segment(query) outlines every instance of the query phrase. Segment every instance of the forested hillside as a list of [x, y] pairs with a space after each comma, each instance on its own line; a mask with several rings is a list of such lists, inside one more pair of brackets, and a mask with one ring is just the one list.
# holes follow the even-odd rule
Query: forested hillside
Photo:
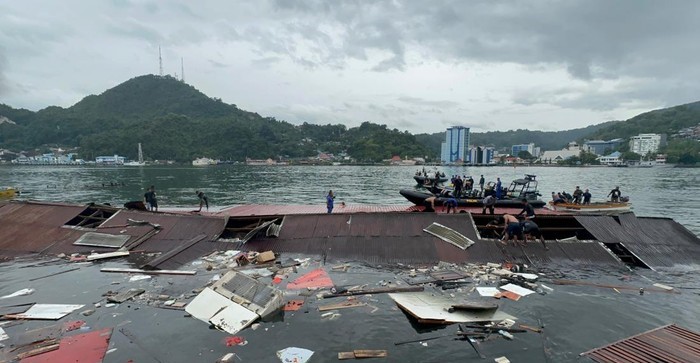
[[0, 114], [15, 122], [0, 124], [0, 147], [18, 150], [27, 150], [51, 145], [79, 146], [81, 158], [92, 159], [98, 155], [120, 154], [132, 158], [136, 157], [136, 143], [142, 143], [147, 158], [186, 161], [203, 156], [232, 160], [242, 160], [246, 158], [288, 158], [314, 156], [321, 152], [338, 153], [345, 150], [360, 162], [376, 162], [397, 155], [413, 157], [427, 155], [428, 151], [409, 133], [366, 122], [359, 127], [348, 129], [343, 125], [321, 125], [309, 124], [295, 125], [238, 109], [235, 105], [224, 104], [220, 99], [208, 97], [193, 87], [168, 76], [164, 77], [148, 75], [134, 78], [100, 94], [88, 96], [69, 108], [51, 107], [35, 112], [15, 109], [0, 104]]

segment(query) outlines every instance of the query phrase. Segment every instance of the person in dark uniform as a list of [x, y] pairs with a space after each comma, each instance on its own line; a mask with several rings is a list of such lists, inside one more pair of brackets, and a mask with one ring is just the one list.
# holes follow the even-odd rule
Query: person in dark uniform
[[155, 188], [152, 184], [147, 190], [147, 191], [144, 195], [144, 203], [149, 211], [153, 211], [157, 212], [158, 210], [157, 197], [156, 198]]
[[549, 250], [548, 246], [546, 245], [545, 240], [538, 226], [534, 221], [530, 220], [524, 220], [521, 224], [522, 231], [526, 242], [530, 238], [528, 237], [532, 237], [536, 240], [539, 239], [546, 250]]
[[524, 215], [524, 218], [527, 220], [533, 219], [535, 216], [535, 212], [533, 206], [528, 203], [527, 199], [523, 198], [521, 201], [523, 208], [521, 212], [516, 217], [520, 217]]
[[196, 191], [196, 194], [199, 200], [199, 209], [195, 212], [199, 212], [201, 211], [203, 206], [206, 206], [206, 210], [208, 211], [208, 198], [203, 191]]
[[574, 204], [580, 204], [583, 193], [579, 186], [576, 186], [575, 190], [573, 193], [573, 200]]
[[585, 191], [582, 195], [583, 197], [583, 205], [587, 205], [590, 204], [591, 198], [592, 196], [588, 189], [585, 189]]
[[482, 174], [479, 180], [479, 185], [482, 192], [483, 192], [484, 188], [485, 180], [483, 175]]
[[610, 198], [611, 196], [611, 202], [615, 202], [615, 203], [619, 202], [619, 200], [621, 193], [619, 186], [616, 186], [613, 190], [612, 189], [608, 195]]
[[334, 207], [334, 201], [335, 197], [331, 189], [329, 191], [326, 197], [327, 207], [327, 213], [330, 214], [331, 214]]

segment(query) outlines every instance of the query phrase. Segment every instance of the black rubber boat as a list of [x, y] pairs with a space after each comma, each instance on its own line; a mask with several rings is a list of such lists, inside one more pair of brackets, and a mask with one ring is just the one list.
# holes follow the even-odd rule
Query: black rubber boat
[[[399, 193], [411, 202], [417, 205], [424, 205], [427, 198], [431, 197], [435, 197], [435, 195], [430, 193], [409, 189], [402, 189]], [[521, 199], [513, 198], [509, 198], [507, 199], [499, 199], [496, 203], [495, 208], [521, 208], [522, 204]], [[482, 198], [457, 198], [458, 206], [463, 207], [482, 207]], [[528, 199], [529, 204], [534, 208], [541, 208], [547, 204], [540, 199]], [[435, 202], [435, 206], [442, 206], [450, 197], [436, 197]]]
[[[547, 204], [537, 197], [541, 196], [537, 190], [537, 183], [535, 175], [527, 175], [522, 179], [515, 179], [507, 189], [503, 189], [502, 197], [496, 203], [495, 207], [506, 208], [518, 208], [522, 207], [522, 198], [527, 199], [530, 205], [534, 208], [542, 208]], [[448, 191], [451, 193], [450, 189], [431, 188], [433, 193], [411, 189], [404, 189], [400, 190], [400, 194], [413, 203], [417, 205], [424, 205], [426, 199], [430, 197], [436, 197], [435, 206], [441, 206], [446, 200], [450, 199], [451, 195], [446, 195], [439, 191]], [[495, 184], [490, 182], [483, 192], [475, 190], [466, 191], [467, 195], [461, 195], [457, 200], [459, 207], [482, 207], [482, 200], [485, 195], [495, 195]]]
[[[430, 177], [414, 175], [414, 179], [417, 183], [418, 184], [422, 185], [429, 184], [434, 184], [435, 181], [435, 177]], [[446, 177], [439, 177], [438, 180], [439, 183], [443, 183], [447, 181], [449, 179]]]

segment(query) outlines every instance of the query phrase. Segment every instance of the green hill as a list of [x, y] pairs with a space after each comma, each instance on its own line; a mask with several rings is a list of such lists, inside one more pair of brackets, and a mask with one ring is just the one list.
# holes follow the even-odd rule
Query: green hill
[[700, 124], [700, 101], [692, 103], [686, 104], [663, 109], [655, 110], [641, 114], [622, 122], [606, 126], [593, 133], [592, 137], [599, 139], [626, 138], [643, 133], [664, 133], [670, 136], [683, 128], [694, 126]]
[[254, 158], [301, 157], [314, 156], [321, 152], [339, 153], [345, 150], [361, 162], [377, 162], [395, 155], [424, 156], [428, 151], [408, 133], [367, 122], [356, 128], [347, 129], [344, 125], [296, 125], [251, 113], [207, 96], [191, 86], [168, 76], [145, 75], [131, 79], [98, 95], [90, 95], [69, 108], [51, 107], [35, 112], [14, 109], [0, 104], [0, 114], [16, 122], [16, 125], [0, 123], [0, 147], [25, 150], [48, 145], [79, 146], [81, 157], [91, 159], [98, 155], [120, 154], [132, 158], [136, 157], [136, 144], [141, 142], [147, 158], [186, 161], [203, 156], [240, 161], [247, 157]]

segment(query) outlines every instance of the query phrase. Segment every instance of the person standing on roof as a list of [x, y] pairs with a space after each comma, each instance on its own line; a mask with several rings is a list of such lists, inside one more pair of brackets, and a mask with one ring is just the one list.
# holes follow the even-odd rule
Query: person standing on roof
[[611, 196], [611, 202], [615, 202], [615, 203], [619, 202], [619, 200], [621, 193], [619, 186], [616, 186], [613, 190], [612, 189], [608, 195], [610, 198]]
[[335, 197], [331, 189], [329, 191], [326, 197], [327, 207], [327, 213], [330, 214], [331, 214], [334, 206], [334, 199]]
[[494, 208], [496, 203], [496, 199], [493, 195], [489, 195], [482, 199], [482, 214], [486, 214], [486, 210], [489, 209], [491, 215], [494, 215]]
[[589, 189], [585, 189], [585, 192], [582, 194], [583, 198], [583, 205], [589, 205], [591, 200], [592, 195], [591, 194], [589, 191]]
[[580, 204], [583, 193], [579, 186], [576, 186], [575, 190], [573, 193], [573, 200], [574, 204]]
[[536, 241], [539, 239], [543, 246], [544, 246], [545, 250], [549, 250], [548, 246], [546, 245], [545, 240], [540, 230], [538, 225], [534, 222], [530, 220], [526, 220], [521, 222], [521, 226], [524, 236], [525, 243], [528, 241], [529, 237], [533, 237]]
[[199, 200], [199, 209], [195, 212], [199, 212], [201, 211], [203, 206], [205, 206], [207, 211], [209, 206], [208, 203], [208, 198], [203, 191], [199, 191], [197, 189], [196, 194]]
[[498, 176], [495, 188], [496, 198], [497, 199], [501, 199], [502, 188], [502, 184], [500, 178]]
[[158, 210], [157, 197], [156, 198], [155, 188], [152, 184], [147, 190], [147, 191], [144, 195], [144, 203], [146, 206], [147, 210], [157, 212]]

